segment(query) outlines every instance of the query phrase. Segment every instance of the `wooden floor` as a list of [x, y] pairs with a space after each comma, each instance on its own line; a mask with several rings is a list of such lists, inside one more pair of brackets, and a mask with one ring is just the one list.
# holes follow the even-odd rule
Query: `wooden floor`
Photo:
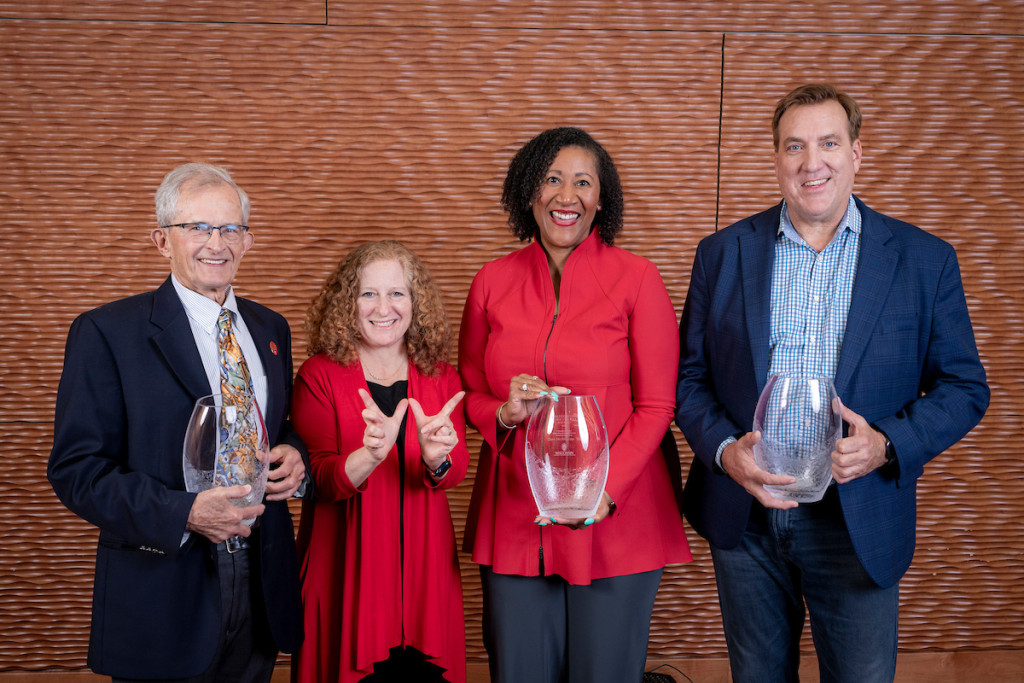
[[[1004, 650], [902, 653], [898, 656], [896, 683], [1016, 683], [1024, 680], [1024, 649], [1008, 649]], [[669, 675], [674, 682], [713, 683], [730, 683], [728, 661], [723, 658], [677, 659], [649, 661], [646, 669]], [[0, 683], [91, 683], [110, 680], [86, 671], [42, 671], [38, 672], [0, 672]], [[486, 663], [473, 662], [468, 665], [468, 683], [490, 683]], [[818, 683], [815, 657], [804, 657], [801, 666], [801, 680], [805, 683]], [[271, 683], [290, 683], [288, 667], [278, 666]]]
[[[895, 683], [1018, 683], [1024, 680], [1024, 650], [990, 650], [986, 651], [970, 651], [915, 653], [903, 653], [898, 656]], [[648, 661], [647, 670], [670, 675], [675, 682], [692, 681], [696, 683], [730, 683], [728, 659], [717, 659], [683, 659]], [[819, 683], [816, 658], [812, 655], [804, 657], [801, 662], [800, 677], [802, 683]], [[485, 667], [482, 678], [469, 678], [469, 683], [489, 683]]]

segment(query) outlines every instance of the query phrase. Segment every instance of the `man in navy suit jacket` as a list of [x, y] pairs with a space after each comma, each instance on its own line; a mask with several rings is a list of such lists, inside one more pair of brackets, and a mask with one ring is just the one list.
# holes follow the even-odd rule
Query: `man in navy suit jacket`
[[[736, 681], [798, 681], [799, 642], [807, 605], [822, 681], [885, 681], [895, 677], [899, 580], [911, 562], [915, 544], [916, 482], [926, 463], [962, 438], [983, 416], [990, 397], [968, 313], [955, 251], [949, 244], [913, 226], [875, 212], [851, 194], [861, 159], [860, 112], [852, 98], [824, 84], [797, 87], [778, 103], [773, 124], [776, 172], [785, 202], [705, 238], [698, 247], [681, 322], [677, 422], [695, 454], [683, 495], [687, 520], [710, 543], [733, 676]], [[833, 484], [820, 502], [801, 504], [773, 497], [764, 486], [790, 484], [796, 479], [759, 470], [752, 452], [761, 434], [750, 432], [757, 400], [771, 373], [826, 368], [841, 398], [844, 433], [832, 454]]]
[[[292, 373], [289, 326], [283, 317], [256, 303], [234, 296], [230, 285], [254, 236], [245, 228], [250, 200], [222, 168], [188, 163], [168, 173], [156, 194], [158, 226], [151, 235], [160, 252], [170, 260], [171, 275], [157, 290], [107, 304], [77, 317], [69, 333], [58, 395], [48, 477], [59, 498], [72, 511], [99, 528], [88, 665], [117, 680], [269, 681], [279, 649], [294, 652], [302, 640], [301, 605], [293, 527], [286, 500], [306, 485], [304, 448], [287, 423]], [[220, 391], [215, 321], [222, 307], [233, 313], [233, 330], [247, 362], [271, 443], [271, 471], [264, 503], [242, 508], [231, 502], [247, 494], [246, 486], [221, 487], [195, 494], [186, 491], [182, 468], [183, 437], [196, 399]], [[242, 521], [257, 516], [253, 529]]]

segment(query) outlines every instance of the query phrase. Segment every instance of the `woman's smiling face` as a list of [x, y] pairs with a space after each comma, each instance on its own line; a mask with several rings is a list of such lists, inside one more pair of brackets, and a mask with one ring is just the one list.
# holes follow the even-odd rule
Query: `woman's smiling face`
[[566, 146], [559, 151], [544, 177], [532, 206], [534, 217], [539, 227], [539, 238], [547, 253], [557, 261], [563, 263], [568, 254], [587, 238], [592, 228], [595, 218], [600, 208], [600, 186], [596, 157], [591, 151], [576, 146]]
[[360, 272], [359, 287], [357, 298], [357, 317], [363, 345], [369, 348], [385, 348], [405, 343], [405, 336], [410, 326], [413, 312], [412, 296], [402, 264], [396, 260], [378, 260], [365, 265]]

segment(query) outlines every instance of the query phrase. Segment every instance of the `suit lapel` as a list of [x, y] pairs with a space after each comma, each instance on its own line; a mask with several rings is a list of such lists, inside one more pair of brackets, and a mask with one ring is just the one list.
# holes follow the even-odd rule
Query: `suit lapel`
[[164, 358], [171, 373], [174, 374], [194, 399], [210, 394], [212, 390], [196, 345], [187, 315], [169, 277], [154, 293], [151, 322], [159, 329], [151, 338], [158, 351]]
[[856, 203], [862, 217], [862, 230], [859, 255], [851, 301], [836, 371], [835, 384], [838, 393], [842, 397], [870, 340], [893, 283], [898, 259], [897, 252], [884, 244], [892, 237], [891, 232], [878, 215], [857, 199]]
[[742, 289], [745, 315], [747, 324], [758, 395], [766, 383], [770, 360], [770, 325], [771, 275], [775, 252], [774, 243], [781, 211], [781, 204], [755, 217], [752, 224], [752, 230], [739, 238]]

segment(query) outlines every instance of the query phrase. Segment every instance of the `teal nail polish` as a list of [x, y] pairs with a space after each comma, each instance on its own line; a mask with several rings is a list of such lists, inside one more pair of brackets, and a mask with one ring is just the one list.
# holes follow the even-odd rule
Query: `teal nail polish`
[[585, 520], [584, 524], [585, 526], [589, 526], [595, 523], [595, 521], [593, 518], [589, 518]]
[[539, 520], [535, 523], [543, 527], [548, 525], [548, 522], [543, 520]]
[[550, 517], [551, 523], [553, 524], [557, 524], [557, 522], [554, 517]]

